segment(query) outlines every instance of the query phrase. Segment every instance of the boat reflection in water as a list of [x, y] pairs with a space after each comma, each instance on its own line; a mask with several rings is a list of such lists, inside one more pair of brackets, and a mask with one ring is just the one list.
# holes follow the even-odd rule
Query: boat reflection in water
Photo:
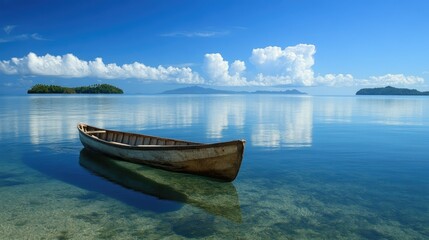
[[204, 210], [211, 214], [217, 215], [236, 222], [241, 222], [242, 218], [238, 195], [233, 184], [229, 182], [219, 182], [203, 177], [186, 174], [167, 171], [133, 163], [118, 160], [95, 152], [85, 148], [80, 151], [80, 165], [94, 173], [120, 185], [124, 187], [163, 199], [186, 203]]

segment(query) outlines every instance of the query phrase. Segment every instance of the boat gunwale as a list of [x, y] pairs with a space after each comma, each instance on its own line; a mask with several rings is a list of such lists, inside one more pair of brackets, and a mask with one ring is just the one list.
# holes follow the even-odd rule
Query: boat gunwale
[[[113, 147], [134, 150], [184, 150], [201, 149], [213, 147], [219, 147], [232, 145], [237, 144], [245, 144], [245, 140], [235, 140], [223, 142], [211, 143], [199, 143], [181, 140], [154, 136], [142, 134], [106, 129], [96, 127], [82, 123], [79, 123], [77, 127], [79, 131], [79, 133], [91, 140], [99, 142]], [[79, 126], [84, 126], [108, 132], [122, 134], [126, 134], [154, 138], [164, 140], [181, 142], [191, 144], [189, 145], [132, 145], [119, 142], [115, 141], [108, 141], [89, 134]]]

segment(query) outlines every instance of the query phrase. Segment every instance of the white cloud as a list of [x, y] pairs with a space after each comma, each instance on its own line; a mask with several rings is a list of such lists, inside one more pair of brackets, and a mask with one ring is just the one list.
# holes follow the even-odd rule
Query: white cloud
[[16, 27], [16, 25], [8, 25], [3, 27], [3, 31], [5, 32], [7, 36], [2, 38], [0, 38], [0, 43], [14, 42], [16, 41], [35, 40], [41, 41], [42, 40], [47, 40], [39, 34], [38, 33], [26, 34], [28, 33], [16, 35], [9, 35]]
[[253, 81], [249, 82], [249, 85], [258, 86], [271, 86], [286, 85], [290, 85], [294, 84], [294, 80], [289, 76], [285, 75], [264, 75], [263, 73], [259, 73], [255, 76]]
[[22, 34], [18, 35], [8, 36], [4, 38], [0, 38], [0, 43], [12, 42], [30, 40], [35, 40], [39, 41], [48, 40], [44, 38], [40, 35], [41, 34], [35, 33], [31, 34]]
[[245, 71], [246, 67], [244, 62], [239, 60], [235, 60], [231, 65], [230, 72], [233, 75], [241, 74], [241, 73]]
[[161, 36], [166, 37], [190, 37], [188, 38], [196, 37], [200, 37], [204, 38], [211, 37], [226, 35], [230, 32], [226, 31], [202, 31], [190, 32], [183, 31], [179, 32], [174, 32], [162, 34]]
[[424, 83], [424, 79], [416, 76], [406, 76], [402, 74], [388, 74], [381, 76], [371, 76], [365, 79], [356, 79], [352, 74], [333, 74], [319, 75], [315, 76], [313, 68], [314, 62], [314, 56], [316, 52], [316, 46], [309, 44], [299, 44], [294, 46], [290, 46], [283, 48], [276, 46], [270, 46], [263, 48], [257, 48], [252, 50], [250, 61], [255, 66], [256, 72], [251, 76], [243, 77], [243, 73], [246, 69], [245, 62], [237, 60], [230, 65], [228, 61], [224, 60], [220, 53], [210, 54], [205, 54], [205, 69], [209, 79], [209, 84], [214, 85], [241, 86], [277, 86], [281, 85], [302, 86], [333, 86], [340, 87], [363, 86], [383, 86], [390, 85], [395, 86], [420, 84]]
[[253, 49], [252, 53], [251, 60], [254, 64], [261, 65], [263, 65], [269, 63], [276, 63], [284, 54], [283, 55], [283, 51], [280, 47], [274, 46], [269, 46], [267, 47], [262, 49], [262, 48]]
[[351, 86], [356, 85], [354, 77], [350, 74], [327, 74], [323, 76], [318, 76], [315, 78], [315, 82], [317, 85], [332, 86]]
[[43, 37], [39, 34], [37, 33], [32, 33], [34, 34], [30, 34], [30, 38], [34, 40], [41, 40], [39, 41], [49, 40]]
[[253, 80], [246, 82], [250, 85], [270, 86], [279, 85], [292, 85], [313, 86], [317, 85], [328, 86], [361, 86], [412, 85], [424, 83], [424, 79], [416, 76], [406, 76], [402, 74], [388, 74], [381, 76], [371, 76], [366, 79], [356, 79], [350, 74], [330, 74], [314, 76], [313, 66], [315, 62], [314, 55], [316, 52], [316, 46], [309, 44], [299, 44], [295, 46], [290, 46], [283, 49], [277, 46], [270, 46], [263, 48], [253, 49], [250, 60], [256, 67], [259, 71], [253, 78]]
[[10, 34], [10, 32], [17, 26], [13, 25], [8, 25], [3, 28], [3, 29], [6, 34]]
[[355, 86], [373, 86], [373, 87], [390, 85], [395, 86], [404, 86], [409, 85], [424, 84], [424, 79], [420, 77], [409, 75], [411, 76], [407, 76], [402, 74], [388, 74], [381, 76], [371, 76], [366, 79], [358, 79], [354, 78], [351, 74], [327, 74], [323, 76], [318, 76], [315, 78], [315, 82], [317, 85], [332, 86], [344, 87]]
[[[26, 57], [20, 59], [17, 61], [21, 61], [21, 68], [25, 70], [26, 73], [37, 75], [57, 76], [62, 77], [84, 77], [89, 75], [88, 63], [80, 60], [72, 54], [68, 54], [61, 56], [53, 56], [48, 54], [40, 57], [33, 53], [29, 53]], [[25, 69], [26, 66], [29, 69]]]
[[205, 55], [205, 69], [212, 85], [259, 86], [294, 85], [310, 86], [314, 84], [314, 73], [312, 67], [314, 63], [315, 46], [307, 44], [299, 44], [295, 46], [290, 46], [283, 49], [277, 46], [269, 46], [265, 48], [261, 48], [253, 49], [250, 61], [255, 65], [258, 72], [249, 80], [241, 75], [246, 68], [244, 62], [237, 60], [229, 66], [228, 62], [224, 60], [220, 53]]
[[406, 76], [402, 74], [385, 74], [387, 75], [379, 76], [370, 76], [369, 79], [365, 80], [360, 80], [356, 81], [358, 84], [363, 85], [372, 85], [376, 86], [381, 85], [385, 86], [386, 85], [411, 85], [420, 84], [424, 83], [424, 79], [420, 77], [414, 76]]
[[248, 85], [246, 78], [242, 76], [242, 74], [246, 68], [244, 61], [237, 60], [232, 63], [230, 68], [228, 61], [224, 60], [221, 54], [217, 53], [213, 53], [211, 54], [205, 54], [205, 58], [204, 67], [209, 78], [207, 83], [212, 85], [233, 86], [241, 86]]
[[291, 84], [307, 86], [313, 85], [314, 81], [314, 73], [312, 67], [314, 64], [314, 55], [316, 52], [316, 46], [309, 44], [299, 44], [295, 46], [290, 46], [283, 49], [277, 46], [269, 46], [265, 48], [261, 48], [253, 49], [250, 61], [261, 71], [255, 79], [256, 83], [263, 85], [274, 85]]
[[30, 53], [22, 58], [13, 58], [10, 60], [4, 60], [0, 62], [0, 72], [7, 74], [34, 75], [47, 76], [53, 76], [69, 78], [95, 77], [105, 79], [116, 79], [135, 78], [139, 79], [182, 83], [197, 84], [204, 81], [198, 74], [188, 67], [166, 67], [162, 66], [154, 67], [147, 66], [141, 63], [135, 62], [131, 64], [125, 64], [119, 67], [116, 63], [105, 64], [101, 58], [97, 58], [93, 61], [87, 61], [81, 60], [72, 54], [68, 54], [61, 56], [53, 56], [49, 54], [42, 56], [38, 56], [34, 53]]
[[[324, 75], [315, 74], [313, 69], [316, 46], [309, 44], [300, 44], [283, 48], [276, 46], [271, 46], [253, 49], [250, 59], [252, 69], [248, 70], [245, 61], [237, 60], [230, 63], [219, 53], [205, 54], [203, 70], [206, 76], [206, 80], [188, 66], [161, 66], [153, 67], [137, 62], [120, 65], [113, 63], [104, 63], [101, 57], [90, 61], [82, 60], [72, 54], [68, 54], [61, 56], [55, 56], [48, 54], [41, 56], [31, 53], [21, 58], [14, 57], [9, 60], [0, 61], [0, 73], [6, 74], [51, 76], [71, 78], [93, 77], [103, 79], [123, 79], [132, 78], [144, 80], [170, 82], [188, 84], [206, 84], [216, 86], [279, 86], [283, 85], [296, 86], [324, 86], [341, 87], [364, 86], [402, 86], [423, 84], [425, 80], [421, 77], [401, 74], [388, 74], [357, 79], [352, 74], [332, 73]], [[33, 38], [42, 38], [36, 34]], [[30, 36], [25, 34], [24, 38]]]

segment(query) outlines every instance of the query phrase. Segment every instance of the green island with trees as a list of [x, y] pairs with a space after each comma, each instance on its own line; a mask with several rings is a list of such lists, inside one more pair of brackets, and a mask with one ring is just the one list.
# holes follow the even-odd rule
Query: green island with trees
[[88, 86], [77, 87], [73, 88], [54, 85], [35, 84], [32, 88], [27, 91], [28, 94], [123, 94], [123, 90], [114, 86], [107, 84], [96, 84]]
[[357, 94], [355, 95], [412, 95], [425, 96], [429, 95], [429, 92], [422, 92], [415, 89], [399, 88], [392, 87], [390, 86], [386, 86], [388, 87], [380, 88], [367, 88], [361, 89], [355, 93]]

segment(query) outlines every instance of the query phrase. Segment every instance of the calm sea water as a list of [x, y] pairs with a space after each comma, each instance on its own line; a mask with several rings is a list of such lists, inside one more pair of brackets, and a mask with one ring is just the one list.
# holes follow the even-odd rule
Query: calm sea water
[[[429, 239], [429, 97], [328, 97], [260, 95], [166, 96], [83, 96], [43, 95], [39, 96], [0, 97], [0, 144], [2, 152], [0, 159], [0, 239], [140, 239], [157, 238], [180, 239], [184, 238], [283, 239]], [[168, 172], [119, 161], [82, 150], [76, 128], [78, 121], [102, 127], [201, 142], [212, 142], [236, 139], [247, 139], [244, 159], [240, 173], [234, 183], [221, 183], [200, 177]]]

